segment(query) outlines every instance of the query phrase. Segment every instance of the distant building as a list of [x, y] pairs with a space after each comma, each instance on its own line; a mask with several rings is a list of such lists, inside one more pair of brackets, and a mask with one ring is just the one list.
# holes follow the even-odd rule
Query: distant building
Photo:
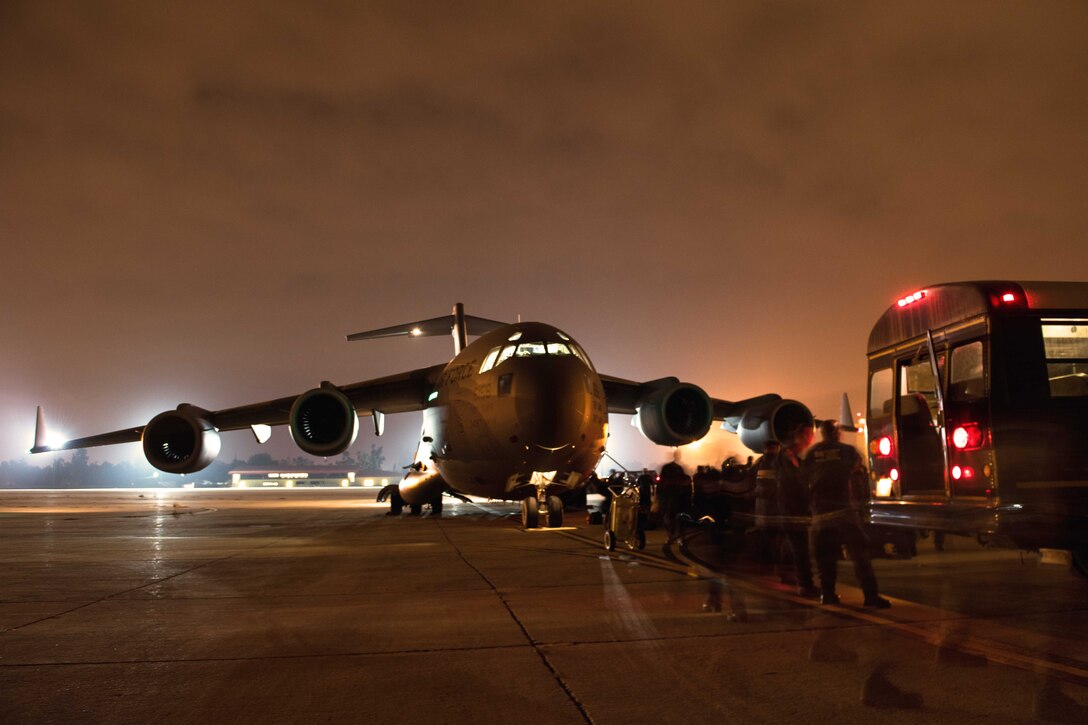
[[359, 471], [355, 469], [336, 466], [269, 466], [229, 470], [230, 486], [238, 488], [283, 488], [306, 487], [379, 487], [398, 482], [401, 477], [399, 473], [384, 471]]

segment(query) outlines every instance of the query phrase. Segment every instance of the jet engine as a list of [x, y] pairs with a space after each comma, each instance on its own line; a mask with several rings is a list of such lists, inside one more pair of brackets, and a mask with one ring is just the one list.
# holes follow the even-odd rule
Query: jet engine
[[289, 428], [294, 441], [302, 451], [312, 455], [326, 457], [340, 454], [349, 448], [356, 438], [359, 429], [358, 416], [352, 403], [342, 391], [332, 385], [325, 384], [299, 395], [290, 409]]
[[737, 414], [727, 417], [724, 427], [728, 429], [734, 428], [742, 443], [751, 450], [762, 454], [767, 441], [775, 440], [785, 443], [791, 432], [799, 425], [813, 426], [814, 422], [813, 415], [805, 405], [793, 400], [784, 400], [773, 394], [754, 399], [747, 405], [743, 402], [737, 404], [740, 408]]
[[195, 472], [208, 466], [218, 455], [221, 445], [218, 431], [207, 419], [207, 412], [189, 405], [181, 405], [175, 410], [162, 413], [154, 417], [144, 428], [142, 434], [143, 451], [149, 463], [157, 469], [167, 473], [182, 474]]
[[640, 399], [637, 406], [637, 426], [644, 435], [655, 444], [666, 446], [681, 446], [703, 438], [709, 430], [712, 421], [713, 411], [710, 399], [702, 389], [694, 385], [680, 382], [673, 378], [652, 386]]

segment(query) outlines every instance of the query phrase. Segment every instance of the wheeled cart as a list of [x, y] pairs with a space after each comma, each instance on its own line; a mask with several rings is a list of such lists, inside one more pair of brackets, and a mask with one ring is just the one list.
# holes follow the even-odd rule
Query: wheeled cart
[[632, 483], [621, 487], [608, 487], [612, 494], [610, 511], [604, 538], [605, 549], [615, 551], [618, 542], [622, 542], [627, 548], [641, 550], [645, 548], [646, 540], [640, 503], [639, 488]]

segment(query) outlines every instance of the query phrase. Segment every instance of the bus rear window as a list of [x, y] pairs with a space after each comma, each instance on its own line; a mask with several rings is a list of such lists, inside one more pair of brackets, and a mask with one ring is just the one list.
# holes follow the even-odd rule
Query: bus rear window
[[983, 361], [983, 346], [981, 341], [976, 341], [954, 348], [951, 352], [951, 366], [948, 393], [949, 399], [955, 401], [964, 401], [977, 399], [985, 396], [985, 385]]
[[872, 373], [870, 380], [870, 392], [869, 397], [870, 403], [869, 416], [870, 420], [877, 420], [892, 415], [893, 393], [893, 376], [891, 368], [886, 368]]
[[1042, 319], [1042, 332], [1051, 397], [1071, 397], [1088, 396], [1088, 319]]

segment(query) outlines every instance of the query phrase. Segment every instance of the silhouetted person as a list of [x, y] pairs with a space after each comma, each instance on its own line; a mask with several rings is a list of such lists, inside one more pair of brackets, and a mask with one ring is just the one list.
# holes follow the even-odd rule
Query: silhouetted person
[[778, 458], [778, 504], [784, 536], [793, 560], [799, 595], [813, 598], [819, 595], [814, 583], [809, 544], [810, 507], [809, 490], [801, 471], [802, 456], [814, 437], [811, 425], [800, 424], [791, 431]]
[[846, 548], [854, 567], [855, 574], [864, 594], [864, 607], [890, 608], [890, 602], [878, 594], [877, 584], [869, 556], [869, 543], [861, 526], [858, 494], [852, 491], [852, 486], [859, 482], [863, 469], [860, 456], [852, 446], [841, 443], [839, 425], [834, 421], [827, 420], [821, 423], [820, 430], [822, 440], [807, 453], [802, 465], [802, 471], [810, 492], [813, 518], [813, 542], [821, 586], [821, 604], [835, 604], [840, 602], [835, 590], [839, 557], [842, 546]]
[[680, 530], [679, 514], [690, 512], [692, 497], [692, 478], [686, 474], [678, 463], [671, 462], [664, 465], [661, 470], [657, 488], [657, 493], [667, 530], [669, 543], [673, 541], [679, 536]]
[[766, 445], [763, 454], [751, 470], [754, 476], [754, 487], [753, 492], [754, 502], [756, 558], [761, 564], [777, 566], [782, 563], [781, 550], [783, 546], [778, 501], [778, 469], [781, 446], [778, 441], [769, 441]]

